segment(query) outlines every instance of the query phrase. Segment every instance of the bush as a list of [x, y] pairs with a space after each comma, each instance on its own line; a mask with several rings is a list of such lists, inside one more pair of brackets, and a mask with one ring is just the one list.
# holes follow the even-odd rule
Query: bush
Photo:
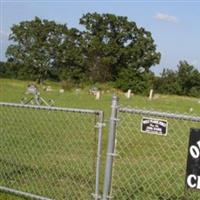
[[192, 87], [189, 93], [189, 96], [198, 97], [200, 97], [200, 87]]
[[131, 89], [133, 93], [138, 94], [142, 94], [146, 95], [153, 86], [153, 77], [154, 77], [153, 73], [149, 72], [143, 72], [143, 73], [133, 70], [135, 69], [129, 68], [127, 69], [123, 69], [119, 74], [119, 76], [116, 81], [115, 86], [125, 92], [129, 89]]

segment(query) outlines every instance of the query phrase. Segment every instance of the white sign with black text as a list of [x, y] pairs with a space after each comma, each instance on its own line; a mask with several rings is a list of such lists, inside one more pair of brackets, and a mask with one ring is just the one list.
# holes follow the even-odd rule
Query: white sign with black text
[[168, 123], [166, 120], [161, 119], [157, 119], [153, 118], [143, 117], [141, 121], [141, 132], [146, 133], [161, 135], [165, 136], [167, 135]]

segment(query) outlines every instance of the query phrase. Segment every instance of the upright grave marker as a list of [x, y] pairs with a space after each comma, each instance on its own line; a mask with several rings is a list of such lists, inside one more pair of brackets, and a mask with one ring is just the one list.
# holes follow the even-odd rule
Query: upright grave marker
[[130, 99], [131, 95], [131, 89], [129, 89], [125, 94], [126, 98], [129, 99]]
[[151, 89], [149, 93], [149, 100], [152, 100], [153, 96], [153, 89]]
[[97, 91], [95, 95], [95, 99], [97, 100], [101, 100], [100, 99], [101, 96], [100, 91]]

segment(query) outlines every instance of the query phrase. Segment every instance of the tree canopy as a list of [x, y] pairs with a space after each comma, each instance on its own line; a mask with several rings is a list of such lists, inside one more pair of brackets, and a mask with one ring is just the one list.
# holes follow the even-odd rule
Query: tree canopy
[[7, 62], [0, 62], [0, 77], [10, 77], [14, 78], [35, 80], [39, 82], [49, 79], [60, 81], [64, 81], [74, 84], [103, 82], [112, 81], [116, 87], [125, 91], [131, 88], [134, 93], [146, 93], [152, 86], [157, 92], [164, 93], [183, 95], [199, 96], [200, 90], [200, 75], [199, 71], [185, 61], [180, 61], [176, 70], [164, 69], [160, 77], [156, 77], [151, 70], [152, 65], [160, 64], [161, 54], [157, 52], [155, 43], [151, 33], [142, 27], [138, 27], [136, 23], [123, 16], [117, 16], [109, 13], [101, 14], [95, 12], [93, 13], [87, 13], [81, 17], [79, 23], [83, 28], [79, 30], [75, 28], [69, 28], [67, 24], [63, 24], [35, 17], [32, 21], [23, 21], [11, 27], [11, 33], [9, 38], [12, 43], [8, 48], [6, 53], [7, 57]]
[[101, 83], [112, 81], [116, 87], [126, 91], [131, 88], [134, 93], [147, 93], [150, 88], [154, 88], [157, 92], [161, 93], [196, 96], [200, 96], [200, 72], [186, 61], [180, 61], [176, 70], [164, 69], [160, 77], [156, 77], [150, 69], [154, 65], [159, 64], [162, 55], [156, 50], [156, 45], [150, 32], [146, 30], [142, 27], [138, 27], [136, 23], [123, 16], [119, 16], [107, 13], [101, 14], [95, 12], [93, 13], [87, 13], [81, 17], [79, 23], [82, 27], [81, 30], [74, 28], [69, 28], [67, 24], [63, 24], [35, 17], [32, 21], [23, 21], [11, 27], [11, 33], [9, 38], [12, 43], [8, 48], [6, 54], [7, 58], [7, 62], [0, 62], [0, 76], [13, 78], [35, 80], [39, 82], [49, 79], [60, 81], [64, 80], [67, 84], [94, 83], [100, 82]]
[[161, 93], [173, 94], [182, 95], [197, 96], [195, 97], [200, 96], [200, 74], [198, 70], [196, 69], [186, 61], [180, 61], [178, 65], [177, 66], [177, 70], [174, 70], [164, 69], [161, 75], [161, 77], [157, 78], [157, 79], [154, 86], [157, 91]]
[[[36, 80], [40, 82], [50, 77], [58, 74], [58, 72], [62, 72], [61, 67], [66, 64], [72, 68], [74, 67], [74, 63], [78, 65], [80, 61], [80, 55], [80, 51], [77, 43], [78, 35], [78, 30], [74, 29], [68, 29], [66, 25], [58, 24], [54, 21], [42, 20], [37, 17], [31, 21], [24, 21], [17, 25], [15, 25], [11, 28], [12, 32], [10, 39], [15, 43], [8, 47], [7, 51], [7, 55], [8, 59], [14, 63], [21, 65], [20, 73], [25, 72], [27, 76], [31, 79]], [[70, 69], [67, 70], [70, 71]]]
[[150, 32], [147, 31], [143, 28], [138, 28], [135, 22], [129, 21], [127, 17], [118, 16], [110, 14], [86, 13], [80, 20], [80, 24], [86, 28], [82, 31], [72, 28], [68, 28], [66, 24], [60, 24], [53, 21], [43, 20], [37, 17], [30, 21], [24, 21], [14, 25], [11, 30], [10, 40], [14, 42], [8, 47], [7, 52], [8, 60], [20, 65], [20, 75], [29, 76], [29, 78], [40, 82], [50, 77], [56, 78], [60, 80], [65, 79], [76, 82], [86, 81], [95, 82], [116, 81], [121, 71], [125, 69], [134, 71], [138, 73], [142, 71], [148, 72], [151, 66], [159, 63], [160, 59], [160, 53], [156, 52], [156, 46]]
[[156, 52], [156, 46], [150, 32], [147, 31], [143, 28], [138, 28], [135, 22], [129, 21], [127, 17], [118, 16], [111, 14], [88, 13], [80, 19], [80, 24], [85, 26], [85, 30], [83, 33], [84, 43], [83, 47], [83, 51], [88, 67], [89, 76], [95, 81], [99, 81], [116, 80], [121, 70], [128, 69], [136, 72], [145, 71], [149, 71], [151, 66], [159, 63], [160, 59], [160, 53]]

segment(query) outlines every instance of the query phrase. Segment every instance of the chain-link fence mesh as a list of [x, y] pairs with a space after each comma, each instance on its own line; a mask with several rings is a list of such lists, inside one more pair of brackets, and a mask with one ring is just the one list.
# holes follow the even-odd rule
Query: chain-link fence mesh
[[55, 108], [46, 108], [34, 106], [26, 106], [0, 105], [0, 145], [1, 149], [0, 154], [0, 186], [34, 194], [52, 199], [56, 199], [60, 200], [64, 199], [81, 200], [92, 199], [92, 194], [95, 190], [96, 159], [98, 143], [98, 127], [100, 126], [95, 127], [99, 119], [100, 112], [91, 110], [70, 110]]
[[[114, 159], [114, 165], [112, 183], [112, 195], [113, 199], [124, 200], [196, 200], [200, 199], [200, 194], [195, 192], [196, 191], [190, 192], [185, 190], [185, 180], [187, 156], [188, 142], [190, 130], [191, 127], [198, 128], [200, 127], [200, 118], [196, 117], [183, 118], [185, 116], [163, 113], [161, 115], [155, 112], [130, 109], [119, 109], [116, 136], [116, 147], [115, 151], [116, 155]], [[141, 132], [141, 121], [143, 117], [149, 117], [166, 120], [168, 121], [168, 131], [167, 136], [155, 135]]]
[[[0, 145], [1, 149], [0, 154], [0, 190], [4, 190], [12, 189], [40, 196], [42, 200], [53, 199], [60, 200], [69, 199], [76, 200], [98, 199], [99, 192], [102, 188], [101, 182], [104, 174], [100, 172], [100, 166], [104, 170], [104, 163], [100, 164], [101, 148], [102, 143], [101, 139], [103, 116], [101, 111], [78, 109], [67, 109], [51, 107], [33, 106], [14, 104], [0, 103]], [[189, 116], [135, 109], [118, 108], [117, 102], [115, 98], [116, 105], [112, 103], [112, 112], [109, 124], [109, 136], [108, 145], [112, 140], [112, 144], [107, 154], [106, 170], [110, 176], [113, 170], [112, 183], [112, 195], [113, 199], [122, 200], [196, 200], [200, 199], [200, 194], [194, 191], [186, 190], [185, 185], [186, 164], [188, 147], [188, 143], [190, 128], [200, 128], [200, 118]], [[141, 132], [141, 122], [144, 117], [166, 120], [168, 123], [168, 132], [166, 136], [146, 133]], [[109, 199], [109, 180], [105, 178], [103, 199]], [[112, 165], [112, 158], [114, 158], [114, 165]], [[116, 137], [116, 145], [113, 144]], [[115, 151], [111, 150], [115, 147]]]

